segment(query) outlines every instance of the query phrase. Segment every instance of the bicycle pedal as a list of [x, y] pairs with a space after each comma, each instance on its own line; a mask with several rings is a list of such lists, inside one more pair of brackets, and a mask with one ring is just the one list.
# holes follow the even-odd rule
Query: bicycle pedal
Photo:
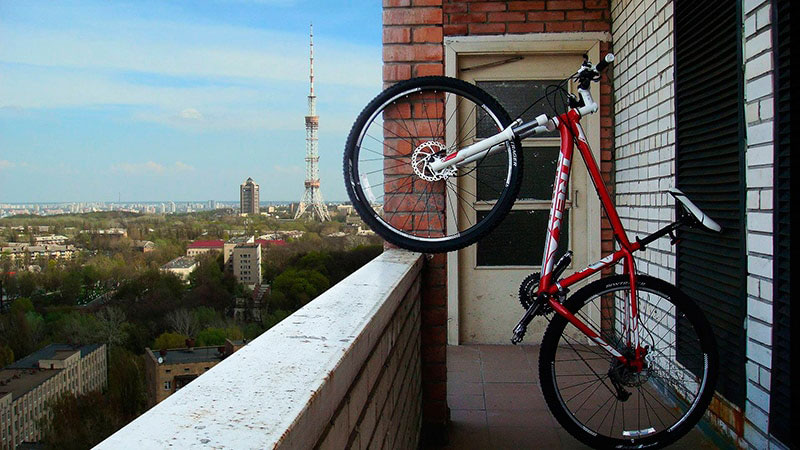
[[539, 310], [541, 306], [541, 303], [535, 302], [527, 310], [523, 316], [515, 327], [512, 333], [511, 344], [516, 345], [522, 341], [527, 330], [527, 326], [536, 315]]

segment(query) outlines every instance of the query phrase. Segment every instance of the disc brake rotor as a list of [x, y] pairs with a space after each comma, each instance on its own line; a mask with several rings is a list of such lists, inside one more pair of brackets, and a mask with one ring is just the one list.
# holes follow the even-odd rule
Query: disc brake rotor
[[412, 154], [411, 162], [413, 170], [417, 176], [426, 181], [432, 182], [446, 179], [455, 174], [458, 169], [454, 166], [447, 167], [438, 171], [433, 171], [430, 167], [430, 163], [434, 161], [440, 161], [446, 153], [446, 147], [441, 143], [434, 141], [426, 141], [415, 148]]

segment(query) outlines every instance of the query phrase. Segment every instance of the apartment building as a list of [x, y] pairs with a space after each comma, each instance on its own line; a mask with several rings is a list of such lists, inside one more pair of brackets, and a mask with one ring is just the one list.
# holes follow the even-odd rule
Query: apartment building
[[202, 241], [195, 241], [190, 243], [187, 247], [186, 256], [190, 257], [194, 257], [211, 252], [222, 252], [224, 247], [224, 240], [204, 240]]
[[34, 261], [40, 258], [48, 259], [57, 259], [68, 260], [72, 258], [78, 250], [75, 246], [70, 244], [66, 245], [48, 244], [36, 245], [32, 245], [25, 243], [8, 243], [10, 245], [0, 248], [0, 256], [4, 256], [13, 261], [18, 260], [24, 260], [28, 257], [30, 261]]
[[176, 258], [161, 266], [160, 271], [165, 272], [172, 273], [176, 275], [188, 284], [189, 276], [194, 269], [198, 266], [198, 262], [192, 257], [182, 256]]
[[79, 347], [63, 344], [52, 344], [0, 370], [0, 449], [12, 449], [24, 442], [38, 442], [42, 437], [39, 421], [45, 418], [52, 418], [47, 408], [47, 402], [66, 392], [78, 395], [86, 392], [104, 389], [107, 384], [107, 357], [105, 344], [92, 344]]
[[151, 406], [160, 402], [195, 379], [209, 370], [219, 362], [245, 345], [247, 341], [239, 340], [234, 341], [227, 339], [224, 346], [194, 347], [189, 346], [185, 348], [152, 350], [147, 347], [145, 357], [145, 367], [148, 401]]
[[259, 190], [259, 185], [254, 182], [252, 178], [248, 178], [245, 182], [240, 185], [240, 213], [244, 215], [249, 214], [259, 214], [260, 211], [259, 206], [260, 199]]
[[232, 253], [232, 267], [233, 273], [238, 281], [252, 288], [261, 284], [262, 280], [261, 271], [261, 243], [250, 243], [240, 244], [234, 247]]

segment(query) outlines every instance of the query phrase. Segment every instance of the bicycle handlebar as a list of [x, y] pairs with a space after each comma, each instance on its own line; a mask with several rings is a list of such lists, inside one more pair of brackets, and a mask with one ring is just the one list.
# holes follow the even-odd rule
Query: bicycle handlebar
[[616, 59], [613, 53], [607, 53], [603, 59], [595, 66], [595, 69], [598, 73], [604, 71], [607, 66]]

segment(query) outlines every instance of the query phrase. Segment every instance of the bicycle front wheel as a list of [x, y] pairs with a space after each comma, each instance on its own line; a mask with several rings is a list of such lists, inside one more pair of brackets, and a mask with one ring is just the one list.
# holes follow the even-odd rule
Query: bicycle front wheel
[[498, 224], [511, 208], [520, 187], [522, 162], [519, 139], [507, 143], [498, 151], [457, 168], [438, 172], [431, 171], [428, 164], [468, 145], [495, 134], [509, 125], [511, 121], [507, 113], [492, 96], [474, 85], [449, 77], [421, 77], [398, 83], [378, 95], [360, 114], [350, 132], [346, 145], [344, 159], [344, 175], [347, 192], [361, 218], [378, 234], [391, 243], [410, 250], [431, 253], [457, 250], [475, 242]]
[[[638, 371], [624, 366], [607, 352], [591, 341], [564, 318], [556, 314], [548, 327], [541, 346], [539, 370], [542, 393], [553, 415], [569, 433], [587, 445], [598, 447], [633, 448], [657, 448], [670, 444], [688, 432], [701, 418], [713, 396], [718, 367], [716, 344], [709, 324], [699, 307], [672, 285], [661, 280], [646, 276], [637, 276], [640, 346], [646, 349], [644, 369]], [[566, 308], [625, 356], [632, 356], [633, 350], [627, 342], [623, 314], [626, 303], [630, 301], [630, 283], [628, 275], [618, 275], [596, 281], [583, 288], [565, 302]]]

